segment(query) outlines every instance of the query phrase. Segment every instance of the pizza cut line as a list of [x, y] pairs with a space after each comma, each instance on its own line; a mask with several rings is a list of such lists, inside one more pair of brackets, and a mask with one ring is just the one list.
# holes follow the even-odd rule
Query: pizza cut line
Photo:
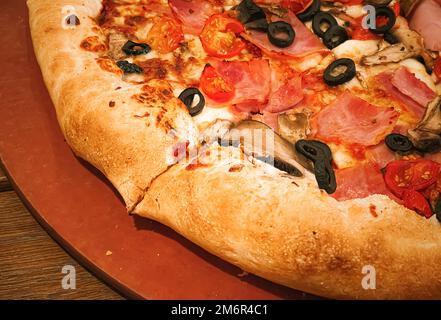
[[[435, 30], [429, 30], [424, 13], [440, 19], [441, 7], [435, 0], [415, 1], [323, 1], [151, 0], [55, 1], [55, 8], [44, 0], [29, 0], [30, 22], [35, 50], [63, 132], [75, 153], [101, 170], [122, 195], [129, 211], [164, 223], [211, 252], [251, 272], [287, 286], [330, 297], [373, 298], [441, 298], [441, 279], [435, 272], [441, 264], [441, 168], [440, 148], [441, 144], [441, 44]], [[382, 272], [384, 283], [378, 290], [366, 291], [358, 284], [362, 265], [376, 264]], [[366, 3], [375, 8], [375, 22], [366, 29]], [[398, 277], [409, 272], [404, 291], [399, 288]]]

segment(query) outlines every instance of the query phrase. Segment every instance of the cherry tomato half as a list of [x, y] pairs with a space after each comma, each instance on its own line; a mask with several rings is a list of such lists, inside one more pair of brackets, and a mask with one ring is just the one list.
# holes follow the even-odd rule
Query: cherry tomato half
[[236, 35], [244, 31], [243, 25], [237, 20], [221, 14], [215, 14], [208, 19], [200, 36], [200, 39], [204, 49], [210, 56], [221, 58], [227, 58], [232, 57], [240, 53], [246, 46], [243, 40]]
[[398, 160], [390, 162], [386, 167], [384, 177], [386, 185], [395, 195], [401, 198], [405, 190], [414, 190], [419, 191], [424, 189], [436, 182], [440, 174], [440, 164], [431, 160], [423, 159], [419, 159], [417, 160]]
[[433, 214], [432, 210], [427, 200], [420, 192], [413, 190], [409, 189], [404, 191], [403, 196], [404, 206], [410, 209], [415, 211], [419, 214], [425, 216], [426, 218], [430, 218]]
[[184, 39], [184, 35], [180, 24], [170, 17], [163, 16], [155, 18], [154, 24], [149, 32], [147, 36], [147, 43], [155, 50], [163, 54], [171, 52], [178, 48], [180, 44]]
[[203, 92], [211, 99], [221, 103], [226, 102], [232, 99], [235, 92], [235, 88], [233, 84], [227, 80], [222, 77], [213, 66], [207, 65], [204, 69], [201, 78], [200, 83], [200, 87]]

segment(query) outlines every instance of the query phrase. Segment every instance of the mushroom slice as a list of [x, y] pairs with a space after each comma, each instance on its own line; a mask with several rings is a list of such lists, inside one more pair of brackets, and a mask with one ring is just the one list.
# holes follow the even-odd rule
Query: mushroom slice
[[113, 59], [118, 60], [122, 59], [126, 57], [125, 53], [121, 50], [124, 45], [128, 40], [123, 33], [113, 32], [111, 33], [110, 33], [108, 38], [109, 44], [109, 50], [108, 55]]
[[402, 43], [396, 43], [398, 44], [391, 45], [380, 50], [373, 54], [368, 56], [364, 56], [361, 60], [361, 64], [368, 66], [374, 65], [383, 64], [394, 62], [399, 62], [408, 58], [415, 56], [414, 52], [408, 50], [406, 46]]
[[[399, 62], [408, 58], [421, 56], [423, 58], [425, 65], [428, 69], [432, 69], [434, 61], [434, 59], [428, 50], [424, 48], [422, 37], [416, 32], [405, 27], [401, 27], [392, 31], [392, 33], [400, 42], [386, 47], [369, 56], [364, 56], [361, 61], [362, 64], [368, 66], [373, 65], [384, 64], [394, 62]], [[400, 16], [396, 19], [402, 19]], [[405, 25], [403, 21], [402, 25]]]
[[305, 139], [307, 138], [308, 131], [309, 125], [309, 114], [306, 112], [295, 112], [297, 113], [284, 114], [280, 114], [278, 118], [279, 129], [278, 131], [281, 136], [288, 141], [294, 145], [298, 140]]
[[275, 167], [288, 173], [291, 175], [301, 177], [304, 173], [303, 167], [312, 168], [311, 164], [300, 156], [295, 150], [292, 144], [284, 139], [265, 124], [261, 122], [253, 120], [244, 120], [234, 127], [224, 136], [218, 141], [222, 145], [231, 145], [243, 148], [244, 153], [255, 158], [271, 164]]
[[416, 148], [424, 152], [435, 152], [441, 148], [441, 96], [439, 96], [428, 104], [425, 114], [423, 118], [416, 128], [408, 131], [409, 137]]

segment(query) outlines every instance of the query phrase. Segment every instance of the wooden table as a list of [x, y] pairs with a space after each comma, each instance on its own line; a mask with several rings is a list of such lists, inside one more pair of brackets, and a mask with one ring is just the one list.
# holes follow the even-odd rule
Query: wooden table
[[[123, 299], [120, 295], [91, 274], [81, 266], [70, 256], [42, 229], [22, 203], [12, 188], [5, 175], [0, 168], [0, 299]], [[76, 290], [66, 290], [62, 288], [61, 283], [63, 277], [62, 268], [66, 265], [74, 266], [76, 271]]]

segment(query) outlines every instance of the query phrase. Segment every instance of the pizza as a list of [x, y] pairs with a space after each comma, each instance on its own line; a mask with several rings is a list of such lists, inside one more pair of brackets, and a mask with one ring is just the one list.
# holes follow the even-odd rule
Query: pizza
[[[211, 253], [249, 272], [285, 286], [326, 297], [370, 299], [441, 298], [441, 137], [441, 37], [441, 4], [439, 0], [409, 1], [387, 0], [254, 0], [28, 0], [31, 32], [36, 55], [55, 108], [61, 129], [74, 153], [99, 169], [120, 193], [129, 212], [163, 223]], [[376, 278], [366, 284], [367, 269], [375, 271]]]

